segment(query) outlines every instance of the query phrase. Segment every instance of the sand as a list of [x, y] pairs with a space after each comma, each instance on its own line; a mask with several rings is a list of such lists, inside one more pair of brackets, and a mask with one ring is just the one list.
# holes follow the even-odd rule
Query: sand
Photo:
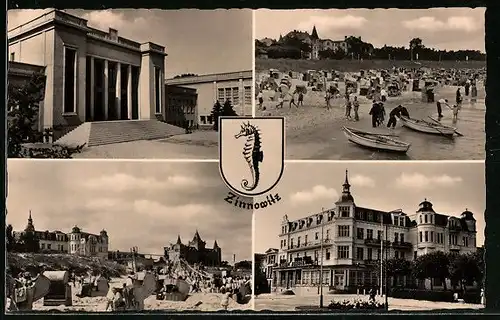
[[[156, 296], [152, 295], [145, 300], [145, 310], [181, 311], [183, 310], [196, 311], [217, 311], [222, 310], [221, 304], [222, 294], [212, 293], [196, 293], [189, 296], [186, 301], [181, 302], [175, 301], [156, 300]], [[47, 311], [54, 310], [70, 312], [104, 312], [107, 304], [107, 299], [105, 296], [80, 298], [75, 295], [76, 291], [73, 287], [73, 306], [68, 307], [62, 306], [43, 306], [43, 299], [34, 303], [33, 310], [38, 311]], [[252, 303], [251, 299], [247, 304], [239, 304], [231, 298], [229, 302], [228, 310], [248, 310], [252, 308]], [[126, 278], [113, 278], [109, 284], [113, 287], [120, 287]]]

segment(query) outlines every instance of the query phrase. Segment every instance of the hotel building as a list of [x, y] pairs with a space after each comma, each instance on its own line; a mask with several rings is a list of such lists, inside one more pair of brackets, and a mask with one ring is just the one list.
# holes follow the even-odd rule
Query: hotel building
[[[293, 221], [284, 216], [281, 224], [280, 241], [280, 248], [268, 250], [268, 263], [265, 267], [274, 290], [294, 289], [295, 294], [316, 293], [320, 280], [320, 265], [323, 260], [323, 273], [322, 280], [325, 290], [346, 290], [380, 285], [376, 268], [380, 268], [381, 246], [387, 258], [396, 258], [412, 260], [421, 255], [436, 251], [464, 253], [476, 251], [476, 222], [471, 211], [466, 210], [458, 217], [444, 215], [436, 212], [431, 202], [425, 200], [421, 202], [415, 214], [408, 215], [400, 210], [389, 212], [357, 206], [352, 195], [346, 171], [342, 194], [333, 208]], [[429, 279], [422, 284], [430, 287]]]
[[14, 232], [14, 236], [17, 240], [21, 240], [25, 234], [30, 233], [34, 235], [34, 238], [38, 240], [40, 253], [65, 253], [83, 256], [93, 257], [97, 257], [101, 259], [107, 259], [108, 257], [109, 238], [107, 233], [104, 229], [98, 234], [94, 234], [83, 232], [79, 227], [74, 226], [69, 234], [59, 231], [36, 231], [30, 210], [28, 221], [24, 231], [18, 232]]

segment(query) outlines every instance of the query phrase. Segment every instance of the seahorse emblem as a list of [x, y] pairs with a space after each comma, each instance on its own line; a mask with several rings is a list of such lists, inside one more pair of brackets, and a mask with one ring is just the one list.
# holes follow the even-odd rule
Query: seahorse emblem
[[244, 178], [241, 182], [241, 187], [247, 191], [251, 191], [255, 189], [258, 185], [260, 177], [259, 167], [259, 163], [263, 161], [263, 151], [261, 151], [261, 134], [259, 129], [255, 126], [249, 122], [241, 124], [241, 129], [239, 133], [235, 135], [236, 140], [242, 137], [246, 137], [246, 141], [242, 153], [245, 159], [249, 166], [252, 177], [252, 182]]

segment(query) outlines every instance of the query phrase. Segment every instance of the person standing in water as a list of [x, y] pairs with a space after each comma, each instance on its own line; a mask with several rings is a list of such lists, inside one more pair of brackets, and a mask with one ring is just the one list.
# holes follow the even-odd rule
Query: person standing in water
[[448, 107], [450, 107], [447, 99], [439, 99], [437, 102], [437, 106], [438, 118], [442, 118], [443, 117], [442, 110], [442, 106], [445, 105]]
[[395, 108], [389, 113], [389, 119], [387, 125], [388, 128], [393, 129], [394, 129], [397, 123], [397, 117], [400, 117], [401, 115], [401, 110], [402, 106], [400, 105]]
[[359, 102], [357, 98], [357, 96], [354, 96], [353, 106], [354, 116], [354, 121], [359, 121]]
[[462, 98], [461, 94], [460, 87], [459, 87], [456, 92], [456, 103], [459, 107], [460, 106], [462, 102]]

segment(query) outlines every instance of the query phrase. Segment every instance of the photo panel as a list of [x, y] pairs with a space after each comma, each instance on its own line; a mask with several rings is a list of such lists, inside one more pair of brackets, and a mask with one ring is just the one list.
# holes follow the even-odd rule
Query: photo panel
[[29, 157], [33, 158], [192, 159], [217, 159], [218, 116], [252, 116], [253, 59], [252, 46], [252, 10], [151, 10], [143, 9], [69, 10], [45, 9], [41, 10], [8, 10], [8, 65], [9, 97], [8, 114], [9, 158]]
[[484, 162], [355, 162], [287, 163], [283, 177], [275, 191], [282, 199], [277, 205], [255, 212], [254, 232], [255, 286], [255, 310], [308, 312], [312, 311], [345, 312], [354, 308], [368, 312], [401, 311], [436, 311], [445, 312], [455, 310], [476, 312], [485, 306], [485, 270], [484, 253], [485, 231], [485, 199]]
[[[248, 310], [253, 308], [252, 293], [252, 211], [228, 204], [224, 199], [229, 193], [219, 174], [217, 162], [86, 161], [12, 160], [8, 161], [9, 171], [9, 193], [7, 201], [6, 230], [6, 313], [34, 312], [39, 313], [58, 311], [73, 313], [111, 312], [190, 311]], [[251, 203], [252, 199], [238, 197], [240, 201]]]
[[485, 156], [485, 94], [486, 60], [484, 33], [485, 8], [432, 8], [428, 9], [349, 9], [315, 10], [276, 10], [260, 9], [255, 11], [255, 44], [256, 116], [285, 116], [287, 121], [287, 159], [308, 160], [483, 160]]

